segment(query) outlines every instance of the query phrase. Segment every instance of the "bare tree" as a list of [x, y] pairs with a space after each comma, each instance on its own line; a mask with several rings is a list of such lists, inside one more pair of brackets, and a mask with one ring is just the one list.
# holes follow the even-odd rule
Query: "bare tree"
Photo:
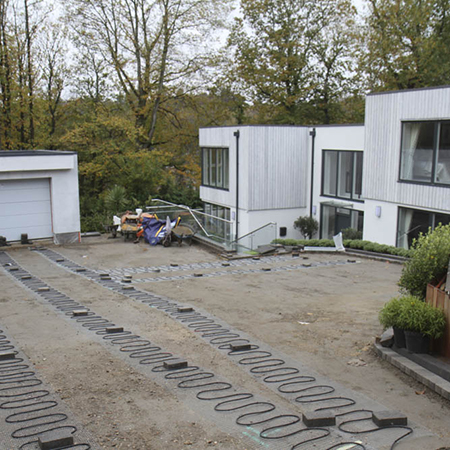
[[104, 59], [115, 73], [118, 85], [133, 111], [136, 125], [139, 130], [141, 147], [150, 149], [154, 146], [159, 112], [165, 102], [189, 88], [192, 81], [203, 66], [208, 48], [208, 33], [218, 25], [229, 0], [71, 0], [71, 16], [76, 24], [76, 30], [80, 38], [86, 37], [94, 44]]

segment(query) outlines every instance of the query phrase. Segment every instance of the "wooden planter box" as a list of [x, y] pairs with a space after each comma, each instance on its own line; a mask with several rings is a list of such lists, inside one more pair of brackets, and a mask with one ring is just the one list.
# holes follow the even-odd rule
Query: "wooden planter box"
[[426, 297], [426, 302], [434, 307], [440, 308], [444, 311], [446, 318], [446, 326], [444, 336], [438, 340], [434, 340], [432, 344], [432, 348], [433, 352], [446, 357], [450, 357], [450, 297], [442, 290], [428, 283]]

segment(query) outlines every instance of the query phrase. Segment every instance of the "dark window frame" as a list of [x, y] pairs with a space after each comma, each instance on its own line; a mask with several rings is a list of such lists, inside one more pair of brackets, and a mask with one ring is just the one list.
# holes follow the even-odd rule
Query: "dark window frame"
[[[320, 203], [320, 218], [319, 235], [319, 239], [323, 239], [323, 222], [324, 208], [326, 207], [335, 209], [335, 217], [338, 209], [348, 210], [352, 221], [353, 217], [352, 218], [353, 214], [358, 214], [358, 223], [361, 218], [362, 220], [362, 225], [360, 230], [358, 226], [356, 230], [363, 232], [364, 230], [364, 211], [359, 210], [345, 207], [346, 206], [329, 205], [325, 203]], [[335, 218], [334, 228], [334, 235], [336, 235], [336, 220]]]
[[[363, 151], [353, 150], [344, 150], [322, 149], [321, 190], [321, 195], [322, 197], [350, 200], [361, 203], [364, 203], [364, 199], [362, 199], [362, 189]], [[350, 193], [350, 197], [345, 197], [339, 196], [339, 181], [340, 183], [339, 170], [341, 155], [345, 153], [352, 154], [352, 164], [350, 180], [351, 188]], [[328, 194], [324, 194], [325, 168], [325, 156], [327, 152], [333, 152], [337, 154], [336, 163], [336, 184], [335, 189], [336, 195]], [[360, 177], [357, 177], [356, 170], [357, 165], [356, 160], [356, 155], [361, 155], [361, 172]], [[361, 189], [359, 193], [356, 192], [357, 185]], [[347, 184], [349, 180], [345, 179], [343, 183]], [[353, 186], [355, 186], [355, 196], [353, 192]]]
[[[436, 215], [444, 215], [450, 218], [450, 214], [447, 214], [443, 212], [439, 212], [423, 209], [411, 208], [400, 206], [398, 206], [397, 211], [397, 216], [396, 239], [396, 247], [405, 248], [400, 246], [400, 240], [404, 235], [400, 236], [400, 229], [399, 231], [400, 224], [401, 210], [407, 210], [421, 213], [425, 213], [429, 215], [428, 225], [427, 229], [431, 228], [431, 231], [435, 229], [439, 222], [436, 224]], [[411, 232], [415, 230], [410, 230]], [[405, 233], [408, 234], [410, 233]]]
[[[201, 186], [206, 187], [227, 191], [229, 191], [229, 147], [218, 147], [206, 146], [200, 148], [201, 152]], [[216, 182], [212, 183], [210, 174], [208, 172], [208, 180], [204, 181], [206, 177], [204, 164], [205, 156], [205, 151], [209, 151], [208, 162], [208, 166], [207, 170], [210, 171], [211, 167], [211, 162], [210, 151], [216, 151], [215, 166], [215, 181]], [[217, 163], [218, 159], [217, 156], [220, 151], [221, 155], [221, 169], [219, 175], [219, 164]], [[227, 182], [228, 186], [224, 187], [224, 186]], [[218, 180], [221, 180], [220, 186]]]
[[[398, 182], [402, 183], [429, 186], [434, 186], [450, 188], [450, 183], [442, 183], [436, 182], [436, 167], [439, 150], [441, 125], [444, 123], [450, 124], [450, 120], [434, 120], [431, 119], [427, 120], [409, 120], [401, 121], [400, 157], [398, 172]], [[432, 166], [431, 181], [410, 180], [408, 179], [402, 178], [402, 170], [404, 131], [404, 125], [411, 123], [435, 123], [434, 138], [434, 145], [432, 159]]]

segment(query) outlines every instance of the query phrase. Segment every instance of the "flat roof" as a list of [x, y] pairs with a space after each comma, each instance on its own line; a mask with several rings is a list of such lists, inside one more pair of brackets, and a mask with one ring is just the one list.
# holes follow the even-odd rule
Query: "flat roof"
[[398, 94], [412, 92], [431, 90], [443, 89], [447, 89], [450, 88], [450, 85], [443, 85], [439, 86], [434, 86], [418, 88], [409, 89], [395, 90], [388, 91], [374, 92], [367, 94], [366, 96], [386, 95], [389, 94]]
[[72, 155], [77, 154], [77, 152], [71, 151], [46, 150], [0, 150], [0, 157], [17, 156], [45, 156], [68, 155]]
[[244, 124], [226, 125], [220, 126], [222, 125], [214, 125], [202, 127], [198, 128], [200, 129], [225, 128], [238, 128], [257, 127], [286, 128], [305, 128], [309, 129], [311, 128], [334, 127], [345, 127], [364, 126], [364, 123], [352, 123], [350, 124], [323, 124], [301, 125], [275, 124]]

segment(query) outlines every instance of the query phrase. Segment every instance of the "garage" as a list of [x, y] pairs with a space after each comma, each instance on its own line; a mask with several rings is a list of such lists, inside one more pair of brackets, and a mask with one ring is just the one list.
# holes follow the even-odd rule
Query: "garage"
[[76, 152], [71, 152], [40, 150], [28, 151], [13, 150], [11, 151], [0, 151], [0, 236], [4, 236], [8, 242], [21, 241], [21, 234], [27, 234], [29, 239], [51, 238], [58, 244], [79, 242], [80, 238], [80, 225], [77, 156]]
[[50, 184], [49, 179], [34, 179], [30, 180], [9, 180], [0, 182], [0, 235], [5, 236], [8, 241], [13, 241], [20, 240], [21, 234], [26, 233], [32, 239], [52, 237], [51, 203], [50, 198]]

